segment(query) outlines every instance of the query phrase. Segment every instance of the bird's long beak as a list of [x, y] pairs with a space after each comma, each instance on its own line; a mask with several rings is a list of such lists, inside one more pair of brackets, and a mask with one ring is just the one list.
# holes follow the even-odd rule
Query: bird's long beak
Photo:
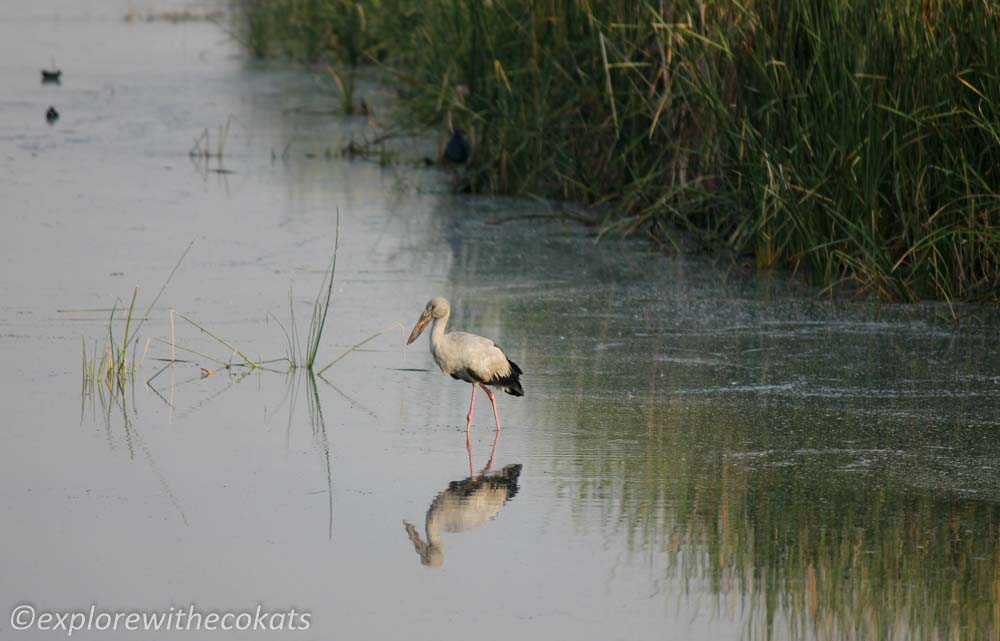
[[426, 309], [421, 315], [414, 327], [407, 341], [407, 345], [413, 343], [423, 331], [431, 319], [431, 313]]

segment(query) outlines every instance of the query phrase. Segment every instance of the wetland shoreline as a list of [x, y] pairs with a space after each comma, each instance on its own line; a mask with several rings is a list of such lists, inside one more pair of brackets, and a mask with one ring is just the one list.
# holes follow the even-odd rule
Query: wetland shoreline
[[242, 0], [235, 33], [254, 57], [283, 57], [322, 67], [348, 113], [356, 110], [358, 65], [375, 64], [402, 94], [400, 120], [419, 127], [466, 129], [476, 143], [464, 184], [477, 194], [532, 194], [599, 206], [601, 233], [649, 234], [664, 248], [716, 252], [723, 248], [751, 259], [759, 269], [786, 268], [823, 291], [858, 290], [888, 301], [1000, 301], [1000, 90], [995, 73], [1000, 57], [1000, 11], [993, 3], [930, 4], [916, 0], [839, 0], [828, 6], [801, 1], [739, 5], [721, 1], [675, 0], [654, 7], [645, 3], [538, 3], [514, 0], [463, 3], [450, 0]]

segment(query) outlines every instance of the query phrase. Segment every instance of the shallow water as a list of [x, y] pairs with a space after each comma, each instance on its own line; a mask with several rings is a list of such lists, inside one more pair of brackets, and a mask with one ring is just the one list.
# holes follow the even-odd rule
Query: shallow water
[[[0, 381], [6, 407], [0, 459], [0, 504], [6, 553], [0, 557], [0, 638], [46, 639], [65, 632], [12, 631], [8, 613], [21, 603], [45, 610], [161, 611], [195, 605], [199, 612], [294, 608], [311, 613], [310, 630], [262, 634], [261, 638], [332, 639], [765, 639], [997, 639], [1000, 629], [1000, 327], [995, 311], [970, 309], [956, 327], [944, 305], [901, 307], [820, 301], [781, 275], [756, 275], [707, 259], [663, 257], [643, 242], [593, 241], [587, 230], [551, 217], [544, 204], [448, 195], [450, 176], [418, 165], [434, 144], [395, 143], [401, 162], [388, 168], [331, 153], [368, 130], [366, 119], [335, 116], [337, 98], [308, 74], [249, 64], [217, 26], [208, 22], [123, 21], [129, 2], [18, 2], [0, 17], [0, 163], [4, 232], [0, 237]], [[330, 368], [325, 377], [225, 368], [198, 354], [152, 378], [171, 355], [169, 309], [186, 315], [255, 359], [285, 356], [290, 290], [302, 334], [332, 249], [339, 207], [341, 236], [332, 309], [319, 359], [324, 364], [373, 333], [399, 322], [407, 332], [429, 297], [450, 297], [455, 327], [493, 337], [524, 370], [525, 398], [498, 398], [504, 429], [495, 442], [490, 407], [480, 394], [470, 445], [463, 436], [469, 389], [436, 371], [424, 339], [403, 351], [398, 330], [377, 338]], [[104, 344], [109, 307], [141, 286], [137, 310], [145, 310], [190, 241], [194, 245], [142, 328], [140, 346], [153, 339], [124, 400], [81, 393], [81, 344]], [[233, 116], [222, 165], [191, 162], [187, 152], [204, 129], [216, 130]], [[178, 318], [175, 343], [226, 362], [231, 352]], [[40, 85], [38, 71], [54, 57], [64, 73], [61, 86]], [[117, 632], [118, 638], [192, 638], [192, 632]], [[52, 126], [43, 117], [50, 104], [62, 114]], [[190, 5], [164, 2], [149, 9], [163, 12]], [[106, 633], [79, 631], [73, 638], [106, 639]], [[492, 476], [477, 477], [494, 450]]]

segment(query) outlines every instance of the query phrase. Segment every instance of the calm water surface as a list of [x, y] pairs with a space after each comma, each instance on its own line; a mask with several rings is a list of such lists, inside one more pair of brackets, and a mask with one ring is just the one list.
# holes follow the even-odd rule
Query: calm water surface
[[[0, 476], [4, 551], [0, 558], [0, 638], [49, 640], [64, 633], [12, 630], [8, 615], [18, 603], [44, 609], [164, 610], [192, 605], [203, 611], [295, 608], [312, 614], [310, 630], [269, 634], [215, 633], [224, 638], [353, 639], [998, 639], [1000, 622], [1000, 322], [990, 310], [971, 310], [957, 327], [942, 306], [900, 307], [818, 301], [780, 276], [751, 275], [722, 262], [662, 257], [642, 242], [593, 242], [587, 231], [551, 218], [545, 205], [448, 195], [449, 176], [417, 166], [434, 142], [394, 142], [400, 163], [388, 168], [327, 153], [368, 132], [367, 119], [338, 117], [336, 95], [312, 76], [249, 64], [218, 26], [208, 22], [124, 21], [127, 2], [13, 2], [0, 17], [0, 176], [3, 230], [0, 241], [0, 381], [4, 405]], [[322, 380], [300, 374], [220, 369], [231, 353], [185, 321], [174, 322], [175, 343], [195, 351], [145, 385], [170, 355], [169, 310], [174, 308], [255, 359], [285, 356], [290, 297], [302, 333], [332, 249], [339, 207], [342, 239], [321, 363], [395, 322], [409, 329], [429, 297], [451, 298], [454, 327], [492, 336], [524, 369], [525, 398], [498, 398], [505, 429], [496, 441], [486, 398], [481, 397], [468, 449], [463, 429], [469, 389], [436, 371], [424, 340], [404, 350], [396, 329], [335, 364]], [[144, 311], [191, 240], [194, 246], [139, 332], [145, 357], [125, 397], [81, 394], [81, 343], [104, 345], [106, 310], [140, 286], [138, 308]], [[206, 128], [215, 133], [232, 116], [223, 165], [191, 162], [187, 151]], [[64, 71], [62, 86], [40, 85], [38, 70], [53, 58]], [[110, 638], [193, 638], [191, 632], [117, 633]], [[165, 1], [139, 9], [152, 12], [203, 7]], [[43, 118], [50, 104], [62, 114], [52, 127]], [[83, 631], [72, 638], [105, 639], [109, 634]]]

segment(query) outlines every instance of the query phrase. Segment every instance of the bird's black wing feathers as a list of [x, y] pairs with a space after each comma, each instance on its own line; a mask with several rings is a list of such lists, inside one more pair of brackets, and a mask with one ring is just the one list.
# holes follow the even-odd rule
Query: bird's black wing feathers
[[524, 392], [519, 380], [519, 376], [523, 373], [519, 366], [508, 358], [502, 348], [494, 342], [494, 346], [500, 350], [510, 367], [510, 372], [507, 376], [495, 377], [486, 383], [499, 388], [509, 394], [516, 396], [523, 396]]

